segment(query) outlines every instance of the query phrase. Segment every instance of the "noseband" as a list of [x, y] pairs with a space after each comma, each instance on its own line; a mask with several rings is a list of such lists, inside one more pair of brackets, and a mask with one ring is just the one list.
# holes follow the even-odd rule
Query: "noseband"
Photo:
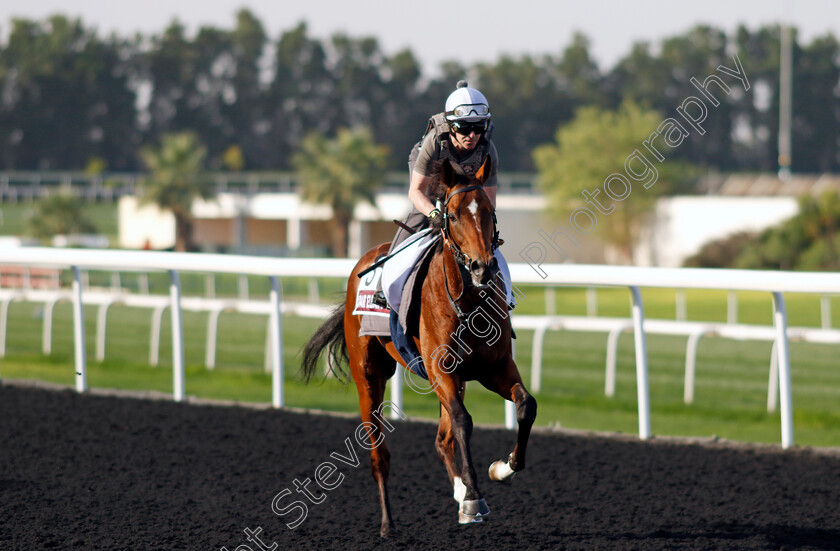
[[[451, 236], [449, 224], [448, 204], [455, 195], [476, 190], [483, 189], [483, 185], [470, 185], [454, 191], [445, 198], [442, 206], [443, 224], [442, 231], [445, 245], [451, 252], [458, 267], [462, 282], [462, 289], [458, 297], [453, 298], [449, 289], [446, 271], [446, 263], [443, 264], [445, 285], [448, 299], [461, 320], [469, 316], [463, 312], [458, 303], [473, 285], [469, 267], [472, 261], [461, 249]], [[495, 209], [492, 213], [493, 229], [493, 235], [491, 241], [491, 251], [495, 251], [500, 245]]]

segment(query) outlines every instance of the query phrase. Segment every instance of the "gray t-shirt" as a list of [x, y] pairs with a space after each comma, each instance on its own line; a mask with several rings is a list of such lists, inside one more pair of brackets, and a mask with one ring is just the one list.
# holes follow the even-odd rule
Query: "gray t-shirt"
[[[441, 150], [437, 143], [434, 131], [429, 131], [423, 139], [419, 153], [413, 169], [423, 176], [431, 176], [430, 163], [442, 160]], [[497, 186], [497, 171], [499, 164], [498, 153], [492, 140], [488, 140], [484, 152], [492, 158], [491, 175], [485, 183], [485, 187], [490, 187]], [[459, 162], [468, 162], [473, 160], [472, 156], [478, 154], [475, 149], [459, 157], [456, 149], [450, 142], [450, 149], [454, 154]], [[452, 166], [458, 174], [464, 174], [463, 169], [457, 164]], [[445, 139], [449, 139], [448, 135]]]

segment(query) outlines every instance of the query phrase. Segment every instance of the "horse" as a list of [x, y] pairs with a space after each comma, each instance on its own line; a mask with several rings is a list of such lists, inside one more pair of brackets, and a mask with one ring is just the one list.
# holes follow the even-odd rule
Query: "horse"
[[[536, 401], [526, 390], [512, 355], [512, 330], [504, 290], [498, 292], [499, 271], [493, 250], [499, 245], [494, 208], [483, 187], [491, 172], [492, 161], [489, 156], [474, 176], [456, 175], [448, 161], [442, 162], [433, 189], [434, 198], [442, 201], [443, 227], [420, 292], [419, 320], [414, 340], [440, 404], [440, 416], [435, 445], [437, 453], [445, 468], [459, 507], [459, 524], [479, 523], [491, 512], [480, 491], [470, 449], [473, 421], [464, 404], [466, 381], [478, 381], [486, 388], [515, 403], [518, 431], [514, 447], [508, 458], [493, 462], [489, 470], [491, 480], [508, 483], [512, 476], [525, 468], [526, 447], [537, 409]], [[383, 437], [383, 425], [393, 431], [393, 427], [381, 417], [386, 381], [395, 374], [397, 362], [405, 369], [406, 364], [389, 337], [359, 336], [361, 316], [352, 314], [360, 274], [389, 250], [389, 243], [383, 243], [366, 252], [357, 263], [348, 279], [346, 298], [308, 341], [303, 350], [301, 368], [307, 382], [315, 372], [319, 356], [326, 350], [332, 358], [331, 367], [346, 379], [344, 365], [349, 362], [349, 370], [358, 392], [361, 417], [370, 441], [371, 470], [379, 492], [381, 515], [380, 536], [385, 537], [395, 531], [388, 490], [390, 453]], [[460, 461], [456, 461], [456, 447], [460, 454]]]

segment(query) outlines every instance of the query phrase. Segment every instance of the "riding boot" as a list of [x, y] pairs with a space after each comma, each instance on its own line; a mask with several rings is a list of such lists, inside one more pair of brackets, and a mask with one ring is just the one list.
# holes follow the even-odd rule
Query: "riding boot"
[[[428, 227], [429, 223], [427, 217], [414, 208], [412, 209], [403, 221], [404, 225], [415, 230], [415, 232]], [[414, 233], [408, 231], [401, 226], [397, 231], [393, 239], [389, 248], [388, 255], [392, 254], [406, 239]], [[380, 276], [377, 284], [377, 288], [373, 296], [373, 303], [383, 308], [387, 308], [388, 304], [382, 288], [382, 281]]]
[[387, 300], [381, 287], [381, 279], [379, 285], [379, 286], [375, 292], [372, 299], [373, 303], [378, 306], [382, 308], [387, 308], [388, 306]]

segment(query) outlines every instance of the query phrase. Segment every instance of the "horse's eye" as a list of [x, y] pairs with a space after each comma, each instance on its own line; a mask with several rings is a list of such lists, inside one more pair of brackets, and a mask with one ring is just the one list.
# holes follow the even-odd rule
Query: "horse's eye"
[[448, 214], [447, 215], [447, 219], [448, 218], [450, 222], [457, 223], [457, 219], [455, 215], [450, 213]]

